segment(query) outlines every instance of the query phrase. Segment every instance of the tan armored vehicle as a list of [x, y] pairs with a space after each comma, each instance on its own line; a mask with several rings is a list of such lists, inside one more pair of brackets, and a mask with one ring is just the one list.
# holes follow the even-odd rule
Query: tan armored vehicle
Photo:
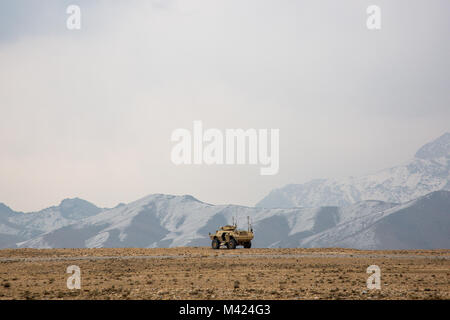
[[225, 246], [229, 249], [235, 249], [239, 244], [245, 248], [251, 248], [251, 241], [254, 237], [253, 229], [251, 227], [249, 222], [248, 225], [248, 230], [237, 230], [237, 224], [233, 222], [233, 225], [227, 225], [222, 227], [213, 234], [209, 233], [209, 236], [212, 241], [211, 245], [213, 249], [218, 249], [222, 246]]

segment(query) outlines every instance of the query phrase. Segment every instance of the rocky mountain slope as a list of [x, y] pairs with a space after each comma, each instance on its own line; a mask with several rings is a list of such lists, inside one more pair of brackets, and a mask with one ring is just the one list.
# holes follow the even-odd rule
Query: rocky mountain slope
[[347, 247], [361, 249], [409, 249], [450, 248], [450, 240], [448, 231], [450, 227], [450, 191], [437, 191], [413, 201], [402, 204], [389, 203], [380, 201], [362, 201], [342, 208], [332, 207], [277, 209], [255, 208], [231, 205], [217, 206], [202, 202], [190, 196], [152, 195], [131, 203], [113, 209], [105, 210], [97, 214], [45, 233], [26, 241], [18, 243], [17, 247], [50, 248], [139, 247], [209, 246], [208, 232], [214, 232], [218, 226], [231, 223], [233, 216], [238, 218], [241, 226], [245, 226], [246, 216], [250, 216], [256, 236], [253, 242], [254, 247]]
[[376, 200], [400, 203], [412, 200], [437, 190], [450, 190], [450, 132], [445, 134], [420, 148], [412, 159], [404, 164], [361, 177], [350, 177], [342, 179], [318, 179], [302, 184], [291, 184], [272, 191], [263, 199], [255, 205], [258, 207], [277, 208], [332, 206], [344, 206], [364, 200]]

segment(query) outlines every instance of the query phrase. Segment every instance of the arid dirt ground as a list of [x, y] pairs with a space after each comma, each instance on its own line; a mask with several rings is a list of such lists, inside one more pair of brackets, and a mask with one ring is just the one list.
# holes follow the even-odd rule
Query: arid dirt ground
[[[208, 248], [172, 248], [162, 249], [0, 249], [0, 299], [450, 299], [450, 250], [410, 251], [362, 251], [345, 249], [257, 249], [215, 250]], [[368, 265], [378, 265], [381, 270], [381, 290], [367, 290], [366, 280], [370, 276], [366, 271]], [[66, 283], [70, 274], [65, 272], [69, 265], [78, 265], [81, 270], [81, 289], [68, 290]]]

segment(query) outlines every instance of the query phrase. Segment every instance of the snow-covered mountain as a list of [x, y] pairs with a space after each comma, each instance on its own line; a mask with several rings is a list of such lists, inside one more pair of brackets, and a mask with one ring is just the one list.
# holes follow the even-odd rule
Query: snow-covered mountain
[[[413, 249], [450, 248], [450, 191], [436, 191], [435, 192], [403, 204], [376, 210], [369, 214], [365, 214], [364, 210], [352, 206], [342, 209], [344, 219], [333, 227], [301, 240], [298, 246], [303, 247], [341, 247], [365, 249]], [[357, 214], [350, 218], [349, 212], [355, 211], [356, 208]], [[383, 205], [379, 201], [375, 206]]]
[[231, 223], [233, 217], [237, 217], [241, 227], [245, 227], [246, 217], [250, 215], [256, 236], [253, 242], [253, 247], [347, 247], [361, 249], [413, 249], [450, 248], [450, 190], [450, 158], [450, 134], [447, 133], [436, 140], [422, 147], [408, 163], [367, 176], [340, 180], [315, 180], [302, 185], [290, 185], [274, 191], [255, 207], [248, 207], [233, 205], [214, 205], [202, 202], [189, 195], [181, 196], [154, 194], [128, 204], [121, 204], [111, 209], [101, 209], [86, 201], [79, 199], [65, 199], [60, 205], [32, 213], [15, 212], [0, 202], [0, 248], [13, 247], [52, 248], [139, 247], [210, 246], [208, 232], [214, 232], [219, 226]]
[[91, 203], [78, 198], [72, 199], [65, 199], [57, 206], [53, 206], [37, 212], [26, 213], [14, 211], [4, 204], [0, 202], [0, 248], [14, 247], [16, 242], [24, 241], [41, 234], [73, 223], [84, 218], [97, 214], [102, 210]]
[[233, 217], [237, 216], [241, 226], [245, 226], [246, 216], [250, 216], [256, 236], [253, 242], [253, 247], [348, 247], [364, 249], [450, 248], [450, 240], [448, 231], [450, 227], [450, 192], [438, 191], [404, 204], [397, 204], [378, 201], [363, 201], [343, 208], [332, 207], [277, 209], [256, 208], [230, 205], [213, 205], [202, 202], [190, 196], [152, 195], [122, 206], [107, 210], [65, 226], [50, 231], [24, 242], [18, 243], [18, 247], [48, 248], [111, 247], [162, 247], [185, 246], [210, 246], [208, 232], [214, 232], [219, 226], [231, 223]]
[[[214, 232], [219, 226], [231, 223], [233, 217], [237, 217], [242, 223], [249, 215], [256, 224], [255, 229], [261, 229], [263, 233], [267, 233], [266, 237], [261, 237], [260, 241], [261, 246], [269, 245], [279, 237], [278, 227], [266, 223], [281, 216], [290, 221], [290, 228], [296, 232], [312, 226], [317, 209], [265, 209], [231, 205], [213, 205], [202, 202], [189, 195], [181, 196], [154, 194], [133, 202], [109, 210], [105, 210], [98, 214], [75, 223], [43, 234], [33, 239], [17, 244], [21, 247], [51, 248], [60, 247], [149, 247], [192, 246], [209, 245], [208, 232]], [[268, 233], [263, 231], [269, 227], [273, 227], [273, 232]]]
[[380, 201], [401, 203], [409, 201], [437, 190], [450, 190], [450, 132], [445, 134], [420, 148], [413, 159], [401, 165], [361, 177], [350, 177], [342, 179], [318, 179], [302, 184], [291, 184], [272, 191], [263, 199], [255, 205], [258, 207], [277, 208], [331, 206], [344, 206], [365, 200], [380, 200]]

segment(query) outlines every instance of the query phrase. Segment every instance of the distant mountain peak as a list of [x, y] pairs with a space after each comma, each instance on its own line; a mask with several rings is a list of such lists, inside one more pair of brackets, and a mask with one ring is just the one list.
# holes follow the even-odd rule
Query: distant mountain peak
[[15, 212], [12, 209], [3, 203], [0, 203], [0, 214], [4, 214], [5, 213], [9, 214]]
[[187, 195], [179, 195], [165, 194], [158, 193], [154, 194], [151, 194], [137, 201], [146, 200], [153, 201], [158, 200], [162, 200], [162, 201], [175, 199], [173, 200], [188, 201], [202, 202], [191, 195], [185, 194]]
[[90, 202], [79, 198], [67, 198], [62, 200], [58, 207], [60, 210], [62, 215], [67, 218], [75, 218], [86, 217], [94, 215], [100, 212], [102, 210]]
[[193, 201], [197, 202], [201, 202], [201, 201], [194, 197], [195, 196], [189, 195], [184, 195], [181, 197], [185, 200]]
[[415, 157], [422, 159], [430, 159], [442, 157], [450, 155], [450, 132], [446, 132], [441, 136], [434, 140], [428, 143], [423, 146], [416, 152]]
[[89, 203], [88, 201], [81, 199], [77, 197], [73, 198], [69, 198], [63, 199], [59, 205], [60, 206], [70, 206], [79, 204], [84, 203]]

